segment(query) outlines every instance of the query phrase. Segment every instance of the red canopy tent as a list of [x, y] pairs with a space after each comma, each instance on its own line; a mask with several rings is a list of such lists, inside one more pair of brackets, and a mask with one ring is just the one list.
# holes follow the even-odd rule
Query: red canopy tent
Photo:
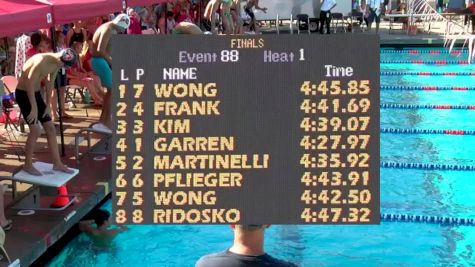
[[47, 28], [52, 26], [51, 11], [51, 7], [42, 3], [32, 0], [0, 0], [0, 37], [10, 36], [25, 32], [36, 30], [42, 28]]
[[127, 6], [130, 7], [145, 6], [149, 6], [155, 4], [159, 4], [169, 2], [174, 2], [171, 0], [126, 0]]
[[120, 12], [123, 8], [124, 1], [120, 0], [37, 0], [38, 2], [45, 3], [51, 5], [53, 12], [53, 20], [54, 24], [63, 24], [68, 23], [90, 17], [99, 16], [116, 12]]

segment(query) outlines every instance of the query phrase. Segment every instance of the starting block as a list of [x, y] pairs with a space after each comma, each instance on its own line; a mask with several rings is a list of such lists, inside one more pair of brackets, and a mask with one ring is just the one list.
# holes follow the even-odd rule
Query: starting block
[[[80, 129], [75, 135], [75, 157], [78, 165], [80, 163], [80, 159], [87, 153], [98, 154], [110, 154], [110, 150], [109, 146], [112, 135], [112, 130], [108, 128], [104, 125], [100, 123], [93, 123], [87, 128]], [[95, 146], [91, 147], [91, 136], [90, 138], [91, 133], [102, 135], [104, 137], [103, 142], [98, 142]], [[87, 141], [87, 150], [84, 154], [80, 154], [79, 149], [80, 144], [84, 141]], [[103, 149], [99, 148], [100, 146], [103, 146]]]
[[[78, 198], [74, 195], [58, 195], [58, 188], [64, 185], [79, 173], [79, 169], [71, 169], [75, 172], [71, 174], [53, 170], [53, 166], [54, 165], [42, 162], [36, 162], [32, 165], [44, 175], [40, 176], [35, 176], [30, 174], [23, 170], [20, 170], [13, 174], [11, 178], [3, 178], [12, 180], [12, 186], [14, 202], [12, 209], [45, 210], [62, 211], [74, 203]], [[48, 197], [55, 200], [58, 197], [66, 197], [70, 199], [60, 207], [42, 207], [41, 202], [43, 196], [43, 199]], [[34, 186], [28, 192], [19, 199], [15, 199], [17, 194], [16, 185], [17, 182], [31, 184]]]

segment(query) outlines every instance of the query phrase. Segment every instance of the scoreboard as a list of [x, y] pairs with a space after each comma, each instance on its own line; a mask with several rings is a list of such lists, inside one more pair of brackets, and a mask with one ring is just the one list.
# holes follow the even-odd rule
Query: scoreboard
[[379, 172], [380, 151], [379, 142], [379, 39], [376, 35], [324, 35], [186, 36], [137, 36], [121, 35], [113, 37], [113, 97], [112, 108], [114, 125], [113, 146], [113, 210], [117, 224], [378, 224], [380, 219]]

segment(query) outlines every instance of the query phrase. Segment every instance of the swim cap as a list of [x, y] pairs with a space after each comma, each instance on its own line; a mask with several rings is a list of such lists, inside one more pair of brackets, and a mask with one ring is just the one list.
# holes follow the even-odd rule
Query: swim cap
[[63, 49], [60, 53], [61, 53], [61, 57], [60, 58], [63, 63], [67, 66], [70, 67], [74, 65], [77, 61], [78, 57], [76, 53], [73, 49], [69, 48], [65, 48], [67, 49]]
[[130, 25], [130, 19], [128, 15], [124, 14], [120, 14], [111, 22], [121, 28], [126, 29], [128, 29]]

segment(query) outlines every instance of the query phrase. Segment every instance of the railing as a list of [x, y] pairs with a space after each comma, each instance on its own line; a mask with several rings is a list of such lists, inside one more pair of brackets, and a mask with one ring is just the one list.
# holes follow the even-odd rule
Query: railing
[[471, 62], [475, 57], [475, 45], [474, 38], [475, 40], [475, 35], [469, 33], [468, 26], [463, 26], [455, 22], [448, 19], [440, 14], [425, 0], [410, 0], [408, 5], [409, 9], [409, 14], [423, 14], [419, 18], [425, 23], [441, 22], [445, 22], [447, 26], [444, 36], [445, 41], [444, 46], [448, 46], [450, 51], [452, 51], [456, 41], [460, 39], [464, 40], [463, 47], [468, 47], [468, 61]]

